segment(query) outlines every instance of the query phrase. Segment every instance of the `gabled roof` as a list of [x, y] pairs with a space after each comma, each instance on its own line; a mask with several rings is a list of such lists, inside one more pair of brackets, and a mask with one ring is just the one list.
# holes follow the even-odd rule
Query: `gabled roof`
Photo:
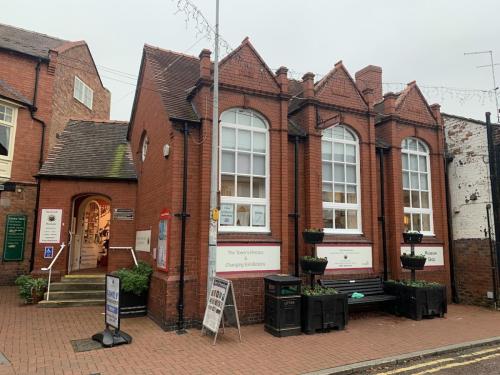
[[413, 82], [408, 83], [406, 88], [398, 94], [397, 93], [398, 97], [396, 99], [396, 112], [402, 113], [404, 115], [403, 111], [405, 103], [412, 92], [416, 92], [417, 96], [421, 101], [423, 103], [428, 115], [430, 119], [436, 121], [434, 114], [431, 109], [427, 102], [427, 101], [415, 81], [411, 81]]
[[8, 99], [23, 105], [31, 106], [32, 105], [31, 101], [24, 97], [22, 94], [2, 80], [0, 80], [0, 98]]
[[3, 24], [0, 24], [0, 49], [4, 49], [9, 50], [39, 58], [45, 59], [49, 59], [49, 51], [55, 49], [68, 42], [68, 41], [31, 31]]
[[50, 177], [117, 180], [136, 180], [137, 176], [135, 170], [130, 146], [126, 139], [128, 122], [93, 121], [83, 120], [70, 120], [65, 129], [61, 134], [58, 141], [49, 154], [39, 173], [41, 177]]
[[195, 57], [166, 50], [151, 46], [146, 44], [144, 47], [145, 58], [149, 59], [154, 69], [153, 78], [162, 99], [166, 112], [170, 118], [198, 122], [199, 118], [188, 98], [189, 94], [199, 78], [199, 59]]

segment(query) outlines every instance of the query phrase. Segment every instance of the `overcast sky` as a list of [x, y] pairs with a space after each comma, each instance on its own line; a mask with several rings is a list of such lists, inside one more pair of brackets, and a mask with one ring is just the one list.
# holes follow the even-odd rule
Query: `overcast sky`
[[[464, 52], [492, 50], [496, 61], [500, 63], [500, 0], [467, 1], [461, 0], [381, 0], [377, 1], [345, 0], [220, 0], [221, 36], [234, 48], [247, 36], [272, 69], [284, 65], [294, 72], [296, 78], [309, 71], [322, 75], [328, 72], [338, 60], [342, 60], [351, 74], [369, 64], [383, 67], [383, 77], [384, 91], [398, 91], [403, 87], [399, 84], [416, 80], [430, 103], [439, 102], [442, 106], [442, 111], [483, 120], [485, 111], [495, 112], [491, 68], [475, 68], [489, 63], [489, 55], [464, 56]], [[186, 22], [183, 12], [176, 14], [177, 0], [18, 0], [2, 2], [0, 22], [70, 40], [85, 40], [89, 45], [105, 85], [112, 93], [112, 119], [129, 119], [142, 50], [144, 43], [197, 56], [203, 47], [213, 50], [213, 42], [196, 35], [196, 21]], [[190, 0], [197, 5], [211, 23], [215, 25], [215, 0]], [[500, 64], [495, 70], [500, 84]]]

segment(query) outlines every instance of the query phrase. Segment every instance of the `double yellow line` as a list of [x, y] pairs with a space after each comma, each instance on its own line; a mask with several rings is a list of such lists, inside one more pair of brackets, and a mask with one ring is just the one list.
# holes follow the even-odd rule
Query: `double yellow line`
[[[497, 357], [500, 357], [500, 347], [493, 348], [487, 349], [471, 353], [461, 355], [454, 357], [443, 358], [414, 365], [389, 371], [387, 372], [377, 373], [377, 375], [393, 375], [414, 370], [416, 370], [431, 366], [440, 365], [440, 366], [413, 373], [411, 375], [421, 375], [435, 373], [442, 370], [464, 366]], [[457, 360], [469, 358], [478, 356], [482, 356], [481, 357], [461, 362], [456, 362]], [[453, 362], [455, 363], [448, 363]]]

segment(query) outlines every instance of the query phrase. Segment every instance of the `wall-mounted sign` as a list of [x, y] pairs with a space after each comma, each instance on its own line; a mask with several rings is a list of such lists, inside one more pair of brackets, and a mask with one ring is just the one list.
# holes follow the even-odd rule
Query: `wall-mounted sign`
[[218, 244], [216, 256], [216, 274], [248, 272], [280, 272], [281, 267], [280, 262], [280, 246], [272, 244], [250, 244], [246, 245], [242, 244]]
[[169, 245], [170, 221], [172, 217], [168, 209], [164, 209], [160, 214], [159, 226], [158, 239], [158, 247], [156, 253], [157, 268], [166, 272], [167, 268], [167, 257]]
[[115, 208], [113, 211], [113, 219], [116, 220], [134, 220], [134, 209], [130, 208]]
[[27, 215], [7, 215], [6, 219], [3, 255], [3, 261], [23, 261], [27, 221]]
[[45, 246], [44, 249], [44, 259], [49, 259], [53, 258], [54, 254], [54, 247], [52, 246]]
[[327, 270], [353, 270], [372, 269], [372, 246], [360, 246], [362, 245], [354, 246], [346, 245], [338, 246], [318, 245], [316, 250], [318, 257], [325, 257], [328, 259]]
[[[415, 255], [423, 255], [427, 258], [425, 266], [444, 266], [443, 246], [439, 246], [415, 245]], [[410, 255], [411, 251], [411, 247], [408, 245], [401, 245], [401, 254], [405, 253]]]
[[39, 243], [60, 243], [61, 228], [62, 220], [62, 209], [42, 209], [41, 218], [40, 230], [40, 234]]
[[136, 231], [136, 235], [135, 250], [137, 251], [141, 251], [150, 252], [150, 248], [151, 230], [142, 230], [140, 231]]

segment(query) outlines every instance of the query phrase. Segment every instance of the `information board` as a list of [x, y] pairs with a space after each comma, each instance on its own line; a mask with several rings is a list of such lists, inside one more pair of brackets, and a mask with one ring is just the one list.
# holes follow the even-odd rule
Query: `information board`
[[3, 261], [23, 261], [27, 221], [27, 215], [15, 215], [11, 214], [6, 217], [5, 235], [3, 253]]
[[327, 270], [372, 270], [372, 246], [365, 246], [357, 245], [351, 246], [336, 246], [318, 245], [316, 251], [318, 257], [325, 257], [328, 259]]
[[[444, 261], [443, 246], [417, 245], [414, 249], [416, 255], [422, 255], [426, 257], [425, 267], [432, 266], [430, 267], [444, 266]], [[411, 246], [407, 245], [401, 245], [401, 255], [405, 254], [403, 253], [410, 254], [411, 252]]]
[[119, 315], [120, 307], [120, 280], [118, 277], [111, 275], [106, 275], [106, 292], [105, 315], [105, 322], [107, 325], [119, 330], [120, 328], [120, 319]]
[[41, 218], [39, 242], [43, 244], [44, 243], [60, 243], [61, 228], [62, 218], [62, 209], [42, 209]]

